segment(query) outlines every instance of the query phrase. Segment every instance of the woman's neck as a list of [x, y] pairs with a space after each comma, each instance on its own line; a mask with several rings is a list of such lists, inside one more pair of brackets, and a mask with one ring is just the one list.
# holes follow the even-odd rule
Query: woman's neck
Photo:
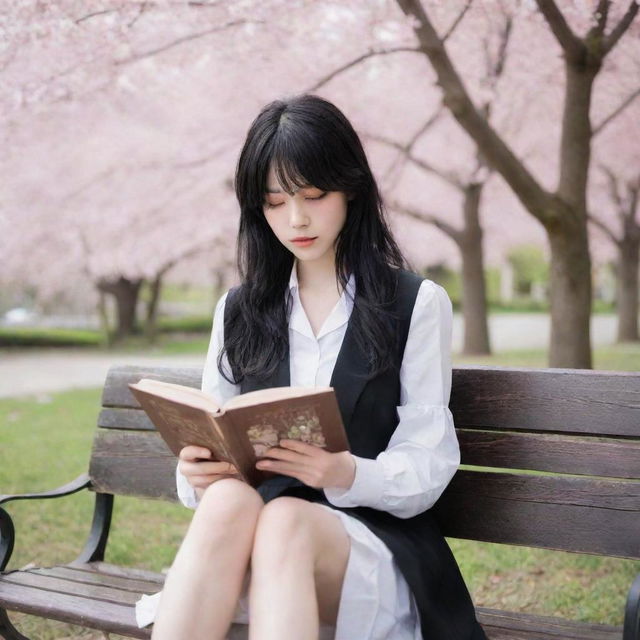
[[340, 293], [339, 283], [336, 276], [335, 257], [330, 260], [318, 261], [307, 261], [295, 260], [297, 272], [298, 283], [299, 289], [305, 291], [324, 292], [336, 290]]

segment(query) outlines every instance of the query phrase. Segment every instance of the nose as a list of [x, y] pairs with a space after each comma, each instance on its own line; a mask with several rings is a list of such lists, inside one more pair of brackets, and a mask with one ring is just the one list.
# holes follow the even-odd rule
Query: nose
[[290, 205], [289, 216], [289, 223], [292, 228], [298, 228], [307, 226], [309, 222], [308, 216], [304, 213], [302, 205], [293, 198]]

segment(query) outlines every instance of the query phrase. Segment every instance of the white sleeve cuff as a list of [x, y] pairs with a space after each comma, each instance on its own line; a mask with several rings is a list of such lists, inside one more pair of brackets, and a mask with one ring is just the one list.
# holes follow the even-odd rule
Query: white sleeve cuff
[[197, 508], [199, 501], [195, 490], [188, 482], [186, 478], [179, 470], [178, 465], [176, 465], [176, 484], [178, 497], [184, 506], [195, 510]]
[[351, 487], [347, 489], [330, 487], [324, 488], [324, 493], [330, 503], [340, 507], [374, 506], [379, 504], [384, 488], [384, 475], [378, 460], [360, 457], [353, 455], [356, 465], [355, 477]]

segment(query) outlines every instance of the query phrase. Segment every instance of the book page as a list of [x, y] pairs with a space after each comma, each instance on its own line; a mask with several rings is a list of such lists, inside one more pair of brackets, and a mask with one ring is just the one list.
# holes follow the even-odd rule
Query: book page
[[288, 387], [276, 387], [254, 391], [239, 395], [229, 399], [223, 406], [224, 410], [235, 408], [253, 406], [268, 402], [272, 402], [284, 399], [310, 396], [331, 391], [331, 387]]
[[198, 389], [172, 383], [151, 379], [144, 378], [134, 385], [134, 386], [144, 391], [181, 403], [216, 414], [220, 412], [220, 406], [212, 396]]

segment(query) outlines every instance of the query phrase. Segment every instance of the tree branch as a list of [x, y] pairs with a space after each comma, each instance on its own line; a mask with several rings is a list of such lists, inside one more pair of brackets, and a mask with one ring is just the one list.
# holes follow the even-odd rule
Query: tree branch
[[588, 39], [599, 37], [603, 34], [606, 26], [610, 4], [610, 0], [600, 0], [594, 12], [594, 15], [596, 19], [596, 23], [588, 33], [587, 38]]
[[640, 6], [636, 0], [631, 0], [630, 4], [625, 14], [617, 25], [604, 40], [604, 51], [603, 56], [607, 54], [616, 44], [618, 41], [627, 30], [637, 14]]
[[591, 214], [588, 214], [587, 217], [588, 221], [601, 230], [612, 242], [618, 246], [620, 245], [620, 241], [615, 235], [613, 231], [609, 229], [607, 225], [603, 222]]
[[639, 87], [631, 94], [609, 115], [602, 120], [598, 125], [593, 128], [592, 137], [600, 133], [602, 129], [614, 119], [630, 104], [640, 95], [640, 87]]
[[463, 190], [464, 186], [457, 176], [451, 172], [444, 171], [414, 156], [411, 152], [409, 145], [403, 145], [389, 138], [375, 134], [369, 134], [367, 137], [378, 142], [385, 144], [400, 151], [415, 165], [428, 172], [432, 173], [459, 190]]
[[220, 6], [220, 1], [209, 2], [193, 0], [177, 1], [153, 2], [149, 0], [128, 0], [120, 6], [116, 8], [95, 11], [75, 19], [74, 21], [76, 24], [100, 15], [117, 12], [132, 6], [141, 6], [143, 10], [149, 7], [163, 8], [177, 6], [203, 8], [216, 8]]
[[462, 20], [464, 16], [467, 12], [471, 6], [473, 0], [467, 0], [466, 4], [462, 9], [460, 13], [454, 21], [449, 29], [445, 33], [442, 38], [442, 41], [445, 42], [453, 33]]
[[581, 39], [574, 34], [560, 11], [553, 0], [536, 0], [538, 7], [549, 26], [556, 39], [565, 53], [565, 56], [573, 60], [580, 58], [586, 51], [585, 46]]
[[243, 20], [236, 20], [225, 23], [200, 32], [189, 34], [154, 49], [119, 60], [114, 60], [114, 65], [121, 65], [133, 63], [145, 58], [156, 55], [181, 44], [236, 26], [249, 23], [258, 24], [264, 24], [264, 21], [259, 20], [257, 21], [241, 19]]
[[[413, 135], [400, 152], [396, 161], [392, 162], [389, 167], [385, 172], [382, 179], [383, 183], [387, 184], [387, 182], [394, 171], [398, 177], [402, 168], [408, 160], [407, 153], [411, 151], [421, 136], [433, 126], [441, 116], [444, 110], [440, 106]], [[370, 138], [369, 134], [364, 133], [365, 138]], [[397, 184], [397, 176], [395, 181]], [[392, 189], [394, 185], [389, 187]]]
[[619, 184], [615, 174], [609, 167], [599, 162], [599, 167], [603, 173], [607, 176], [609, 189], [609, 193], [613, 200], [618, 210], [623, 209], [622, 198], [619, 189]]
[[443, 100], [455, 118], [477, 144], [489, 164], [499, 172], [528, 211], [545, 226], [555, 224], [560, 217], [552, 195], [545, 191], [477, 109], [471, 99], [426, 13], [418, 0], [396, 0], [405, 14], [416, 19], [418, 23], [414, 28], [422, 50], [429, 59], [438, 77], [438, 83], [443, 91]]
[[425, 223], [432, 224], [453, 239], [459, 246], [462, 242], [463, 238], [463, 233], [448, 223], [442, 220], [435, 215], [423, 213], [409, 207], [403, 205], [396, 200], [388, 201], [388, 205], [391, 209]]
[[370, 58], [381, 55], [387, 55], [400, 52], [421, 52], [420, 48], [404, 46], [385, 49], [373, 49], [368, 52], [363, 54], [344, 64], [320, 79], [312, 86], [308, 87], [307, 92], [312, 92], [316, 91], [341, 73]]

